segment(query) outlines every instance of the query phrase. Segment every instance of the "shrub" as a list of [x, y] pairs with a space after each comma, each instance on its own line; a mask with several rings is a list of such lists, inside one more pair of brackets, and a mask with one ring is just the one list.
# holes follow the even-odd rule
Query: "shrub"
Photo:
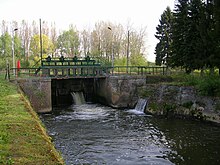
[[220, 77], [217, 75], [204, 75], [206, 76], [193, 75], [179, 74], [181, 75], [173, 76], [172, 77], [175, 82], [179, 82], [183, 85], [188, 86], [195, 86], [200, 93], [201, 95], [210, 96], [220, 96]]
[[197, 88], [202, 95], [211, 96], [220, 96], [220, 78], [217, 76], [206, 76], [201, 79], [200, 80], [197, 85]]

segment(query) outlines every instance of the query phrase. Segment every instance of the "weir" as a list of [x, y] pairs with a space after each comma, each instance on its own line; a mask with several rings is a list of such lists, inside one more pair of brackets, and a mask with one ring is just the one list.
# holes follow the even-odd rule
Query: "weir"
[[135, 110], [142, 112], [144, 112], [145, 109], [147, 105], [147, 100], [145, 99], [139, 99], [135, 107]]
[[73, 99], [73, 103], [76, 105], [81, 105], [86, 103], [83, 92], [72, 92], [71, 94]]
[[51, 85], [52, 97], [52, 103], [53, 107], [55, 106], [70, 105], [74, 103], [75, 104], [82, 104], [86, 102], [95, 102], [96, 100], [96, 80], [91, 78], [88, 78], [84, 79], [52, 79]]
[[18, 79], [17, 82], [23, 91], [28, 97], [32, 105], [36, 112], [48, 112], [52, 111], [53, 107], [68, 106], [73, 104], [73, 93], [82, 92], [84, 96], [86, 102], [100, 103], [104, 105], [110, 106], [114, 108], [134, 108], [136, 104], [139, 97], [137, 89], [138, 87], [146, 84], [146, 78], [142, 77], [118, 76], [109, 76], [111, 77], [99, 78], [90, 78], [86, 77], [82, 78], [64, 78], [60, 79], [56, 78], [46, 78], [24, 79]]

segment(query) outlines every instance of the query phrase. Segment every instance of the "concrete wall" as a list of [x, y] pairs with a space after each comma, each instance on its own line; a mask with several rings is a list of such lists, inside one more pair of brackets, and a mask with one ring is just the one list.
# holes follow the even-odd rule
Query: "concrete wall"
[[111, 76], [105, 79], [98, 79], [96, 82], [96, 89], [97, 101], [103, 104], [105, 104], [115, 108], [133, 108], [137, 102], [138, 99], [137, 88], [145, 85], [146, 83], [146, 77], [140, 76], [133, 77], [127, 76]]
[[51, 92], [51, 80], [49, 79], [35, 78], [37, 79], [18, 79], [17, 82], [21, 89], [25, 94], [28, 98], [32, 106], [36, 112], [48, 112], [52, 111]]
[[178, 86], [167, 84], [147, 84], [138, 89], [138, 95], [144, 98], [148, 99], [148, 107], [146, 111], [153, 114], [169, 116], [180, 116], [198, 118], [196, 119], [211, 121], [216, 123], [220, 123], [220, 97], [202, 96], [194, 87], [188, 86]]
[[43, 78], [37, 79], [21, 79], [17, 81], [20, 87], [28, 97], [34, 109], [38, 112], [49, 112], [52, 110], [52, 106], [72, 104], [72, 98], [70, 93], [74, 91], [83, 91], [87, 101], [99, 102], [106, 105], [116, 108], [133, 108], [137, 102], [139, 97], [137, 88], [146, 85], [146, 77], [138, 76], [134, 77], [126, 76], [110, 76], [110, 77], [99, 79], [69, 79], [61, 80], [41, 79]]

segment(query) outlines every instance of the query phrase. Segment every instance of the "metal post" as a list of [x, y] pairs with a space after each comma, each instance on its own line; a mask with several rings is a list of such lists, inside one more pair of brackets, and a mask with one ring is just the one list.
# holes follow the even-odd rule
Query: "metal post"
[[42, 37], [41, 24], [41, 18], [40, 20], [40, 53], [41, 63], [41, 67], [43, 65], [42, 62], [42, 56], [43, 52], [42, 43]]
[[113, 42], [114, 38], [113, 33], [111, 27], [108, 27], [108, 28], [111, 32], [111, 41], [112, 49], [111, 47], [112, 51], [112, 56], [111, 54], [112, 62], [112, 70], [113, 68], [112, 72], [113, 72], [114, 68], [114, 47]]
[[19, 30], [17, 29], [19, 28], [15, 28], [13, 31], [13, 35], [12, 44], [12, 51], [13, 65], [13, 73], [15, 77], [15, 43], [14, 39], [15, 35], [15, 31]]
[[128, 29], [128, 37], [127, 50], [127, 59], [126, 72], [128, 75], [128, 71], [129, 59], [129, 55], [130, 49], [129, 51], [130, 47], [130, 33]]

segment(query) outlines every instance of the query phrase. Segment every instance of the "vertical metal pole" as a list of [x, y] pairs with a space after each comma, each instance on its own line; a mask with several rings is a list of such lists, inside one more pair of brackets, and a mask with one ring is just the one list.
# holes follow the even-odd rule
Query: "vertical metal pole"
[[[112, 67], [114, 70], [114, 52], [113, 39], [112, 40]], [[112, 36], [112, 38], [113, 38], [113, 37]]]
[[111, 57], [112, 59], [111, 58], [112, 61], [112, 70], [113, 68], [112, 73], [114, 69], [114, 39], [113, 32], [111, 27], [108, 27], [108, 28], [111, 32], [111, 47], [112, 51], [111, 49], [112, 53]]
[[43, 53], [42, 42], [42, 38], [41, 25], [41, 18], [40, 20], [40, 53], [41, 65], [42, 67], [42, 57]]
[[129, 51], [130, 47], [130, 34], [129, 33], [130, 33], [128, 29], [128, 36], [127, 50], [127, 59], [126, 72], [128, 75], [128, 71], [129, 59], [129, 55], [130, 49]]
[[15, 40], [14, 39], [15, 35], [15, 31], [19, 30], [17, 29], [19, 28], [15, 28], [13, 31], [12, 45], [12, 51], [13, 65], [13, 73], [15, 77]]
[[13, 62], [12, 60], [13, 64], [13, 73], [15, 77], [15, 59], [14, 55], [15, 57], [14, 52], [14, 30], [13, 32], [12, 45], [12, 58]]

